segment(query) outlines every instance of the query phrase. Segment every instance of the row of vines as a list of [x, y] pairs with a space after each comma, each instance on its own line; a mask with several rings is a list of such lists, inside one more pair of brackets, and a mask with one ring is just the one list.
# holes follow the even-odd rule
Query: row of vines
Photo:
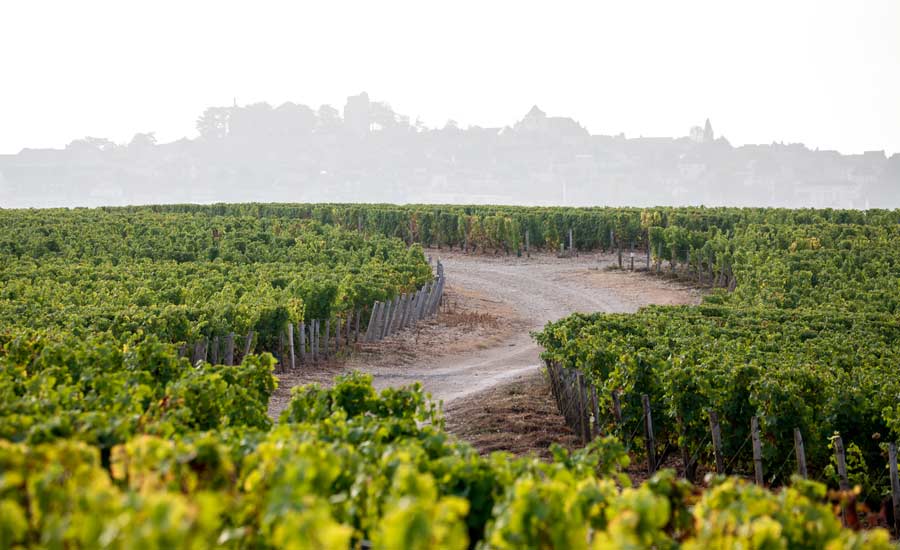
[[[477, 252], [517, 253], [527, 234], [531, 247], [555, 249], [571, 228], [578, 248], [624, 246], [633, 222], [636, 247], [681, 216], [692, 236], [720, 230], [734, 248], [734, 274], [745, 278], [745, 250], [735, 244], [740, 223], [721, 229], [703, 220], [703, 210], [565, 209], [364, 205], [177, 205], [115, 209], [0, 211], [0, 548], [484, 548], [715, 548], [719, 547], [890, 548], [885, 530], [856, 533], [842, 527], [827, 501], [824, 484], [801, 482], [775, 493], [734, 478], [718, 478], [702, 489], [665, 471], [637, 485], [622, 472], [630, 460], [625, 447], [614, 438], [600, 438], [574, 453], [555, 447], [551, 463], [499, 453], [485, 457], [445, 432], [439, 408], [417, 386], [375, 392], [370, 378], [355, 373], [340, 378], [332, 388], [299, 387], [276, 423], [268, 414], [269, 400], [277, 386], [271, 354], [249, 354], [233, 367], [188, 360], [179, 350], [187, 341], [249, 331], [269, 350], [287, 325], [339, 316], [417, 289], [433, 278], [421, 246], [466, 247]], [[875, 339], [862, 351], [875, 355], [894, 338], [890, 301], [855, 312], [843, 307], [815, 322]], [[870, 277], [870, 285], [846, 290], [837, 283], [849, 269], [858, 280], [870, 271], [854, 271], [853, 247], [814, 280], [787, 278], [758, 300], [804, 300], [787, 285], [823, 284], [846, 304], [884, 282]], [[829, 212], [722, 211], [722, 217], [809, 216], [808, 227], [844, 223]], [[706, 330], [750, 332], [733, 304], [709, 303], [725, 313]], [[761, 308], [740, 284], [731, 298], [748, 310]], [[831, 368], [846, 368], [848, 343], [832, 339], [837, 347]], [[805, 320], [784, 312], [798, 325], [794, 339], [805, 345], [812, 340]], [[551, 329], [563, 355], [581, 353], [572, 342]], [[794, 252], [821, 250], [805, 232]], [[751, 257], [760, 262], [776, 246], [767, 240]], [[787, 322], [775, 317], [758, 320], [751, 330]], [[759, 339], [777, 350], [773, 329]], [[623, 373], [626, 367], [615, 363], [612, 348], [603, 357]], [[653, 327], [628, 327], [629, 318], [621, 317], [622, 332]], [[662, 358], [634, 372], [648, 375]], [[624, 374], [608, 386], [624, 386], [630, 379]], [[873, 230], [867, 239], [892, 239]], [[804, 418], [824, 423], [815, 410]], [[582, 317], [585, 328], [602, 320]], [[873, 213], [889, 221], [892, 213]]]

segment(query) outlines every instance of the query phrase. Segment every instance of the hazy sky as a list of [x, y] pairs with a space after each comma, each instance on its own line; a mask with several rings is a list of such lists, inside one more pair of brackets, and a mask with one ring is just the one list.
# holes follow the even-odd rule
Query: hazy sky
[[388, 101], [396, 111], [441, 127], [451, 117], [462, 125], [501, 126], [514, 123], [535, 103], [549, 114], [575, 117], [593, 133], [680, 137], [707, 118], [734, 144], [803, 141], [809, 146], [855, 153], [874, 148], [900, 153], [900, 0], [784, 1], [618, 1], [552, 2], [494, 1], [324, 2], [79, 1], [1, 0], [0, 5], [0, 153], [14, 153], [24, 147], [60, 147], [75, 138], [89, 135], [127, 142], [135, 132], [155, 131], [160, 142], [195, 135], [194, 122], [205, 106], [267, 101], [275, 105], [288, 100], [316, 106], [326, 102], [342, 109], [346, 96], [366, 90], [373, 99]]

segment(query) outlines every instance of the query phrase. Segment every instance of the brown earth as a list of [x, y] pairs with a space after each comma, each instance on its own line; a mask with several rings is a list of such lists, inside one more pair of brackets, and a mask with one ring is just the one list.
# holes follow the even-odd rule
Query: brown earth
[[443, 401], [448, 430], [471, 442], [481, 451], [506, 450], [521, 454], [534, 452], [546, 457], [549, 443], [575, 444], [574, 437], [556, 411], [547, 383], [540, 374], [540, 349], [528, 334], [547, 323], [575, 312], [633, 312], [647, 304], [696, 304], [702, 294], [688, 286], [646, 273], [610, 270], [615, 257], [594, 254], [568, 258], [537, 254], [531, 258], [497, 257], [430, 251], [444, 263], [448, 284], [440, 314], [416, 327], [374, 344], [361, 344], [353, 354], [325, 365], [299, 367], [292, 373], [280, 375], [280, 386], [270, 403], [270, 414], [275, 416], [288, 404], [290, 387], [312, 381], [328, 385], [336, 374], [356, 369], [372, 374], [376, 388], [405, 385], [418, 381], [436, 399]]

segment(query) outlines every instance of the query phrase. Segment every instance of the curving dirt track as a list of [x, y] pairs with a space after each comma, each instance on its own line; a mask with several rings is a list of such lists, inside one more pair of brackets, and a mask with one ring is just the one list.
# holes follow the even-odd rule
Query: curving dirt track
[[[426, 340], [402, 365], [389, 359], [380, 360], [362, 355], [347, 365], [373, 374], [376, 387], [399, 386], [419, 381], [432, 396], [448, 405], [458, 400], [539, 370], [539, 349], [528, 333], [541, 328], [547, 322], [577, 312], [632, 312], [644, 305], [655, 303], [695, 303], [700, 294], [683, 286], [638, 273], [607, 271], [614, 258], [591, 255], [568, 259], [540, 256], [527, 259], [452, 254], [441, 257], [448, 279], [450, 296], [466, 295], [468, 308], [501, 318], [494, 330], [488, 332], [493, 338], [486, 341], [484, 335], [465, 334], [454, 340], [457, 345], [449, 354], [444, 343]], [[464, 343], [470, 339], [473, 345], [467, 347]]]
[[449, 281], [439, 315], [410, 329], [373, 344], [359, 344], [353, 354], [325, 364], [304, 366], [279, 375], [280, 383], [268, 406], [274, 419], [289, 402], [291, 387], [311, 382], [329, 385], [337, 374], [356, 369], [372, 374], [376, 388], [407, 385], [419, 381], [432, 397], [443, 402], [447, 430], [474, 445], [482, 453], [498, 450], [548, 457], [551, 442], [574, 448], [579, 441], [556, 412], [547, 382], [540, 372], [540, 349], [529, 335], [547, 322], [577, 312], [632, 312], [647, 304], [683, 304], [699, 302], [700, 292], [678, 283], [639, 272], [609, 271], [615, 260], [612, 256], [585, 255], [567, 260], [540, 254], [529, 259], [444, 253], [440, 255]]

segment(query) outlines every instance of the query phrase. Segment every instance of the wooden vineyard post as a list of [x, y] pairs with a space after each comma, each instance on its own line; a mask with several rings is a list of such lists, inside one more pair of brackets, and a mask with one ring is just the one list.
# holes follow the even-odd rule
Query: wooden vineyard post
[[574, 249], [575, 251], [573, 236], [573, 230], [571, 227], [568, 232], [568, 236], [569, 246], [570, 255], [574, 255]]
[[390, 321], [390, 317], [392, 309], [392, 305], [391, 301], [386, 301], [385, 304], [385, 309], [384, 309], [382, 322], [378, 339], [380, 340], [384, 338], [389, 335]]
[[800, 432], [799, 428], [794, 428], [794, 439], [798, 470], [798, 474], [805, 480], [808, 476], [804, 445], [801, 432]]
[[327, 359], [330, 355], [330, 330], [331, 322], [330, 318], [325, 320], [325, 331], [323, 353], [323, 357]]
[[249, 330], [247, 335], [245, 347], [244, 352], [244, 358], [248, 356], [251, 352], [254, 335], [254, 330]]
[[834, 439], [834, 447], [836, 458], [838, 474], [839, 474], [839, 486], [842, 491], [847, 491], [850, 489], [847, 472], [845, 452], [841, 436], [837, 434]]
[[751, 419], [751, 433], [753, 453], [754, 470], [755, 480], [757, 484], [762, 486], [764, 483], [760, 436], [759, 429], [758, 418], [754, 415]]
[[313, 318], [310, 325], [310, 349], [313, 363], [318, 361], [318, 329], [319, 321]]
[[621, 426], [622, 422], [622, 413], [618, 390], [614, 389], [612, 392], [612, 398], [613, 410], [615, 421], [618, 426]]
[[[847, 473], [845, 452], [841, 436], [837, 434], [834, 438], [834, 447], [839, 477], [839, 487], [842, 492], [847, 492], [850, 488]], [[843, 502], [843, 496], [842, 499], [841, 510], [842, 522], [846, 527], [847, 521], [847, 512]], [[851, 506], [855, 505], [851, 501]]]
[[651, 248], [649, 240], [649, 235], [648, 237], [647, 247], [646, 254], [646, 268], [648, 272], [650, 271], [651, 267]]
[[233, 331], [226, 334], [225, 347], [225, 366], [233, 366], [234, 362], [234, 339], [235, 335]]
[[299, 337], [299, 355], [301, 364], [306, 362], [306, 336], [305, 323], [304, 321], [300, 321], [297, 326], [297, 330]]
[[288, 330], [290, 367], [292, 370], [296, 368], [295, 359], [295, 351], [294, 336], [293, 323], [288, 323]]
[[634, 272], [634, 252], [630, 252], [630, 257], [629, 255], [630, 261], [630, 271]]
[[361, 309], [357, 309], [355, 317], [355, 324], [354, 331], [355, 333], [354, 338], [354, 342], [357, 343], [359, 342], [360, 323], [360, 319], [362, 311]]
[[721, 475], [725, 473], [724, 456], [723, 457], [721, 438], [721, 431], [718, 416], [716, 411], [709, 411], [711, 433], [716, 467], [716, 473]]
[[402, 330], [404, 327], [408, 312], [408, 302], [409, 296], [407, 293], [403, 293], [400, 298], [399, 307], [399, 314], [397, 322], [397, 330]]
[[341, 318], [337, 317], [335, 320], [335, 354], [339, 351], [341, 347], [341, 338], [342, 334], [343, 322]]
[[584, 422], [584, 427], [585, 441], [589, 443], [592, 439], [592, 427], [591, 423], [592, 409], [589, 388], [585, 377], [582, 373], [580, 388], [580, 394], [582, 395], [583, 411], [582, 415]]
[[526, 229], [525, 234], [525, 247], [526, 257], [530, 259], [530, 234], [528, 229]]
[[898, 477], [898, 470], [897, 447], [895, 443], [889, 443], [889, 456], [890, 478], [892, 497], [892, 501], [895, 535], [900, 534], [900, 477]]
[[609, 250], [611, 253], [614, 249], [614, 230], [610, 229], [609, 235], [609, 239], [610, 243]]
[[595, 385], [593, 383], [590, 387], [591, 391], [592, 415], [594, 420], [593, 425], [593, 431], [592, 436], [595, 438], [600, 435], [600, 424], [598, 393]]
[[374, 332], [374, 326], [376, 322], [377, 318], [377, 314], [379, 307], [380, 302], [376, 301], [373, 305], [370, 315], [370, 319], [367, 328], [364, 340], [366, 342], [370, 342], [372, 339], [372, 335]]
[[652, 417], [648, 394], [644, 394], [641, 396], [644, 418], [644, 429], [647, 448], [648, 464], [648, 474], [653, 475], [656, 470], [656, 462], [655, 441], [653, 432]]
[[219, 364], [219, 336], [214, 336], [213, 340], [211, 352], [211, 360], [212, 364], [217, 365]]
[[576, 390], [578, 397], [579, 406], [578, 410], [579, 422], [581, 430], [580, 434], [584, 443], [590, 442], [590, 427], [586, 386], [583, 374], [579, 371], [576, 376]]

